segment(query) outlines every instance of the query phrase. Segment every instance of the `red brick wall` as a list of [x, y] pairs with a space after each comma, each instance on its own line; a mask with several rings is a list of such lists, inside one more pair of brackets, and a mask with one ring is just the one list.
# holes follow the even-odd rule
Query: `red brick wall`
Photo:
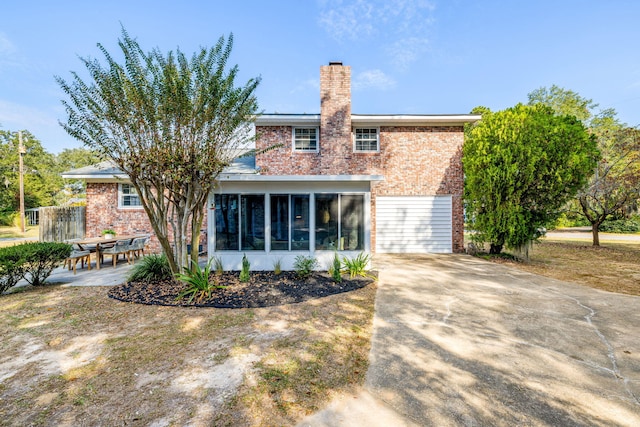
[[[86, 234], [87, 237], [99, 237], [103, 229], [113, 229], [118, 235], [135, 234], [154, 234], [146, 213], [142, 208], [138, 209], [118, 209], [118, 183], [87, 183]], [[160, 246], [154, 235], [150, 245], [152, 252], [160, 252]]]
[[334, 144], [341, 144], [340, 150], [335, 149], [327, 150], [323, 148], [323, 139], [320, 140], [320, 153], [292, 153], [291, 126], [257, 127], [258, 136], [257, 147], [262, 148], [281, 142], [282, 147], [257, 156], [256, 164], [262, 167], [261, 172], [266, 175], [316, 175], [329, 174], [384, 175], [384, 181], [374, 183], [372, 190], [372, 247], [375, 247], [375, 199], [377, 195], [387, 196], [396, 195], [453, 195], [453, 252], [462, 252], [464, 231], [462, 201], [464, 179], [461, 159], [464, 136], [462, 127], [450, 126], [418, 127], [414, 126], [396, 127], [380, 126], [380, 151], [376, 153], [353, 153], [352, 135], [334, 140]]
[[380, 153], [375, 155], [380, 157], [377, 162], [373, 161], [372, 173], [384, 175], [384, 181], [374, 183], [372, 190], [372, 247], [375, 247], [375, 196], [401, 196], [452, 195], [452, 248], [454, 252], [464, 252], [464, 224], [462, 200], [464, 184], [464, 177], [462, 165], [462, 149], [464, 138], [463, 127], [380, 127]]
[[[118, 235], [137, 234], [149, 234], [152, 236], [150, 244], [150, 251], [156, 253], [160, 253], [161, 249], [160, 245], [154, 233], [146, 213], [142, 207], [139, 209], [118, 209], [118, 183], [87, 183], [86, 233], [86, 237], [99, 237], [103, 229], [113, 229]], [[205, 211], [205, 218], [203, 224], [203, 230], [207, 227]], [[206, 246], [206, 241], [202, 243]]]

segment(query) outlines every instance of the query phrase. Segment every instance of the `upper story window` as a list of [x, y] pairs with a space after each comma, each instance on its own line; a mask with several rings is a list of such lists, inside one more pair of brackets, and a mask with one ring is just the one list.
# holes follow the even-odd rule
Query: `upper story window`
[[309, 152], [318, 152], [318, 128], [293, 128], [293, 147], [294, 151]]
[[379, 151], [379, 133], [377, 128], [355, 128], [354, 131], [354, 151], [359, 152], [375, 152]]
[[118, 193], [119, 197], [118, 204], [120, 208], [137, 208], [142, 206], [140, 199], [136, 191], [135, 187], [131, 184], [119, 184]]

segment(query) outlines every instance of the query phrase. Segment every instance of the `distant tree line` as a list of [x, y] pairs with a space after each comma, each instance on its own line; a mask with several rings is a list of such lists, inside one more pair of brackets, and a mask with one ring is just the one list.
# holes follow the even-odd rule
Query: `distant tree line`
[[[27, 130], [22, 130], [23, 142], [25, 150], [23, 157], [24, 169], [24, 200], [26, 209], [39, 207], [61, 205], [76, 197], [83, 197], [85, 190], [83, 181], [77, 181], [65, 180], [61, 178], [61, 173], [68, 170], [98, 163], [100, 159], [96, 152], [83, 148], [64, 149], [60, 154], [52, 154], [45, 150], [39, 140]], [[6, 215], [19, 210], [19, 140], [17, 131], [4, 130], [0, 129], [0, 214]]]

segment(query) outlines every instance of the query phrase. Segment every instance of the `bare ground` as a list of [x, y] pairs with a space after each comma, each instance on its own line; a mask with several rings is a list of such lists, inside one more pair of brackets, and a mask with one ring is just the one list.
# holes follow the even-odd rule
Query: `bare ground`
[[633, 295], [640, 295], [640, 242], [607, 242], [598, 247], [594, 247], [588, 241], [557, 240], [545, 239], [534, 245], [531, 251], [529, 262], [520, 262], [500, 260], [495, 261], [506, 263], [523, 270], [560, 280], [572, 282], [611, 292]]
[[263, 308], [226, 309], [153, 306], [121, 302], [107, 297], [108, 287], [48, 287], [0, 296], [0, 330], [3, 338], [0, 347], [0, 425], [68, 426], [87, 425], [143, 425], [148, 426], [191, 425], [290, 425], [322, 407], [336, 396], [353, 392], [363, 381], [367, 369], [375, 291], [375, 283], [357, 290], [301, 303]]

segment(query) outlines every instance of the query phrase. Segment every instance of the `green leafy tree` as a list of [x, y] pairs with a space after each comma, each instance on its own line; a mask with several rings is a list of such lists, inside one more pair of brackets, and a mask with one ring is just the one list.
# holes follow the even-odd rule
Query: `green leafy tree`
[[118, 63], [102, 45], [97, 44], [107, 63], [103, 65], [97, 60], [80, 58], [91, 79], [87, 83], [75, 72], [70, 82], [55, 78], [70, 100], [63, 102], [69, 118], [62, 125], [67, 132], [104, 157], [110, 160], [126, 174], [137, 191], [156, 235], [167, 257], [173, 274], [197, 264], [197, 251], [192, 251], [190, 263], [186, 243], [197, 248], [208, 196], [223, 168], [248, 149], [252, 124], [258, 110], [255, 92], [260, 78], [252, 78], [242, 86], [236, 86], [237, 66], [227, 67], [234, 37], [220, 38], [213, 48], [202, 48], [189, 58], [179, 50], [164, 55], [157, 48], [147, 53], [123, 30], [119, 44], [125, 64]]
[[598, 142], [601, 158], [591, 174], [588, 183], [579, 191], [575, 200], [568, 204], [568, 210], [587, 219], [591, 225], [593, 246], [599, 246], [599, 227], [615, 213], [637, 204], [640, 187], [640, 141], [638, 129], [628, 127], [617, 119], [615, 110], [609, 108], [596, 113], [598, 105], [591, 100], [582, 97], [574, 91], [567, 90], [554, 85], [548, 89], [543, 87], [528, 94], [530, 105], [543, 104], [552, 108], [557, 115], [567, 114], [575, 116], [587, 126]]
[[[22, 131], [25, 150], [23, 157], [24, 171], [24, 188], [25, 208], [35, 208], [41, 206], [51, 206], [54, 202], [54, 196], [62, 186], [62, 180], [56, 168], [55, 156], [45, 150], [39, 140], [26, 130]], [[18, 153], [19, 141], [18, 132], [0, 130], [0, 184], [3, 190], [0, 194], [0, 211], [8, 212], [19, 210], [19, 165]]]
[[505, 246], [514, 249], [523, 248], [539, 236], [539, 230], [555, 220], [566, 202], [583, 186], [596, 164], [598, 155], [595, 139], [589, 135], [582, 123], [573, 116], [559, 116], [549, 107], [543, 105], [527, 106], [520, 104], [499, 112], [492, 113], [485, 109], [482, 120], [473, 126], [467, 128], [463, 157], [465, 172], [465, 198], [467, 219], [478, 241], [491, 243], [490, 253], [499, 254]]

